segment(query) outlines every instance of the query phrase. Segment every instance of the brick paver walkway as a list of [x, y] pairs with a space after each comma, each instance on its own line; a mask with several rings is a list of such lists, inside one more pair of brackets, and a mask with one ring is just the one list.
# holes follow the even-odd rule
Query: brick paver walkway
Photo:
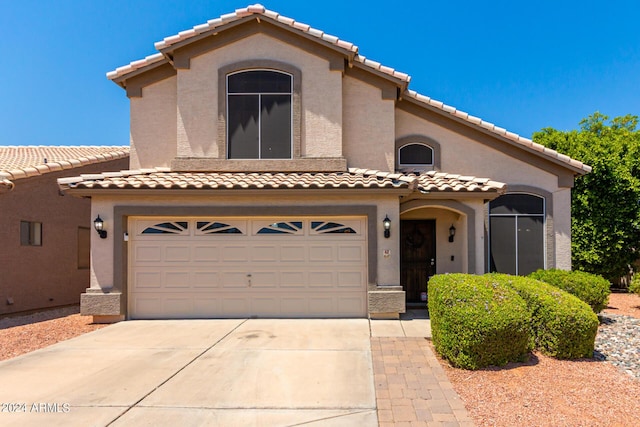
[[449, 426], [470, 427], [474, 425], [457, 393], [453, 390], [452, 386], [430, 347], [426, 337], [371, 337], [371, 342], [379, 427], [422, 427]]

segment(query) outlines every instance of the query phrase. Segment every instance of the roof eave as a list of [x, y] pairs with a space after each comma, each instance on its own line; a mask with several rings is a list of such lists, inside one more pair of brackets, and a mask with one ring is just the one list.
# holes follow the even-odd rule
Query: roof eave
[[[555, 156], [545, 153], [545, 148], [541, 151], [530, 147], [524, 144], [515, 141], [507, 136], [508, 131], [503, 132], [498, 132], [482, 125], [479, 123], [485, 123], [478, 119], [479, 124], [470, 121], [442, 109], [438, 107], [422, 101], [410, 95], [402, 98], [405, 101], [409, 102], [464, 125], [471, 127], [485, 134], [498, 139], [524, 151], [530, 153], [573, 172], [575, 176], [581, 176], [591, 172], [592, 168], [584, 163], [581, 167], [561, 160]], [[494, 129], [497, 126], [493, 125]]]

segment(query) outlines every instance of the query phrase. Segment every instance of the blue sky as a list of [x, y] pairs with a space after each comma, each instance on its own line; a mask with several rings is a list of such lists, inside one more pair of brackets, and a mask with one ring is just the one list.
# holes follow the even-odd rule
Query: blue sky
[[[360, 54], [413, 76], [410, 88], [526, 137], [546, 126], [564, 130], [577, 129], [580, 120], [598, 110], [611, 117], [628, 114], [640, 115], [640, 2], [636, 0], [528, 1], [431, 1], [300, 1], [268, 0], [262, 5], [360, 46]], [[106, 72], [154, 53], [154, 42], [254, 2], [250, 1], [174, 0], [0, 0], [0, 88], [0, 145], [128, 145], [128, 100], [123, 90], [105, 78]]]

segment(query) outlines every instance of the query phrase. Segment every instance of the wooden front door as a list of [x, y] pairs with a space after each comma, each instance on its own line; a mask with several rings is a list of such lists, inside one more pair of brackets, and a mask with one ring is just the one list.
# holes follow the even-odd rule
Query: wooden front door
[[400, 230], [401, 262], [401, 283], [406, 293], [406, 299], [407, 303], [419, 303], [424, 301], [421, 297], [421, 292], [427, 292], [427, 283], [430, 277], [436, 273], [436, 250], [435, 227], [435, 220], [402, 220]]

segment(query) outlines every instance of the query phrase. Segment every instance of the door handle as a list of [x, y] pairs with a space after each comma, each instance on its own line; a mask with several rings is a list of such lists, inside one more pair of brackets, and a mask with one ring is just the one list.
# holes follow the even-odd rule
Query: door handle
[[433, 258], [431, 258], [430, 263], [431, 266], [435, 265], [435, 259]]
[[247, 279], [248, 285], [250, 288], [252, 284], [252, 274], [250, 273], [246, 275]]

